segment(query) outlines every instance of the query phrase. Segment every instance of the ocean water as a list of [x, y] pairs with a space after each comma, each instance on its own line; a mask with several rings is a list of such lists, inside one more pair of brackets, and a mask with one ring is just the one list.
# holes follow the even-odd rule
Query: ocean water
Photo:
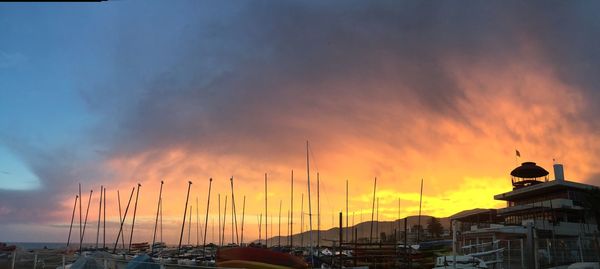
[[[6, 242], [8, 246], [9, 245], [16, 245], [16, 246], [25, 250], [29, 250], [44, 249], [44, 248], [51, 249], [60, 249], [65, 248], [67, 244], [66, 243], [56, 242]], [[71, 243], [68, 248], [78, 248], [80, 244], [76, 243]], [[95, 242], [94, 244], [84, 243], [83, 246], [86, 247], [91, 247], [95, 246]]]

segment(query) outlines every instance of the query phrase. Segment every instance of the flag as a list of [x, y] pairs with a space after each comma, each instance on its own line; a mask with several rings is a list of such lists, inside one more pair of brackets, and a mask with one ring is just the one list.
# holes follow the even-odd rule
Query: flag
[[519, 151], [520, 150], [516, 150], [516, 155], [517, 157], [521, 157], [521, 155]]

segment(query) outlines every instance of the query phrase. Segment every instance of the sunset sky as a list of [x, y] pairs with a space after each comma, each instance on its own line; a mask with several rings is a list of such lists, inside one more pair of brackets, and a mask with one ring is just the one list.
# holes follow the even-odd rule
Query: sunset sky
[[[316, 173], [320, 174], [322, 229], [332, 228], [332, 215], [345, 207], [345, 181], [349, 182], [349, 211], [355, 213], [355, 222], [370, 220], [373, 180], [377, 177], [381, 220], [396, 220], [401, 199], [401, 217], [418, 214], [420, 180], [424, 179], [423, 214], [445, 217], [466, 209], [504, 206], [492, 195], [511, 190], [509, 172], [521, 161], [534, 161], [551, 171], [553, 159], [565, 165], [566, 179], [600, 185], [600, 36], [599, 2], [575, 1], [114, 1], [99, 3], [50, 4], [0, 4], [0, 241], [66, 242], [78, 182], [82, 184], [84, 215], [90, 189], [94, 189], [86, 234], [87, 242], [95, 242], [100, 185], [107, 187], [107, 241], [114, 241], [119, 220], [117, 194], [119, 189], [123, 211], [132, 188], [141, 182], [134, 242], [151, 241], [160, 181], [164, 180], [164, 242], [178, 243], [188, 181], [192, 181], [190, 201], [196, 219], [196, 196], [204, 220], [209, 178], [213, 178], [208, 241], [211, 241], [212, 220], [218, 221], [217, 194], [231, 198], [229, 177], [234, 176], [236, 206], [240, 223], [242, 199], [246, 196], [245, 241], [258, 238], [258, 217], [264, 210], [264, 174], [268, 173], [268, 212], [273, 218], [275, 233], [280, 199], [284, 224], [288, 219], [291, 170], [295, 175], [294, 232], [300, 231], [300, 199], [303, 192], [307, 211], [306, 140], [309, 144], [313, 212], [316, 216]], [[516, 160], [515, 149], [523, 156]]]

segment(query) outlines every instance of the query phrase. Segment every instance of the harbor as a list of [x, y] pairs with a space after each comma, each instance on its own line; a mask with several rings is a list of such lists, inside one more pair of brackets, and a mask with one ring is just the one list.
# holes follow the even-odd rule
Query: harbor
[[[81, 237], [55, 249], [24, 249], [3, 245], [2, 254], [5, 267], [13, 269], [28, 268], [106, 268], [110, 269], [155, 268], [209, 268], [470, 268], [529, 269], [564, 268], [597, 268], [600, 261], [597, 218], [598, 187], [565, 180], [563, 164], [554, 164], [554, 178], [550, 179], [548, 171], [532, 162], [525, 162], [509, 173], [513, 191], [495, 195], [494, 199], [507, 201], [507, 207], [494, 209], [477, 208], [463, 211], [444, 219], [446, 228], [435, 217], [418, 215], [390, 221], [380, 221], [377, 194], [377, 180], [373, 180], [373, 212], [371, 221], [350, 225], [344, 211], [338, 213], [338, 227], [325, 230], [317, 229], [291, 234], [290, 224], [294, 222], [292, 217], [287, 224], [289, 235], [281, 235], [281, 217], [278, 223], [278, 235], [268, 236], [268, 225], [259, 225], [259, 240], [244, 242], [245, 198], [242, 212], [236, 211], [234, 200], [234, 180], [230, 177], [231, 195], [230, 223], [226, 223], [227, 211], [227, 196], [219, 229], [219, 241], [207, 243], [208, 210], [203, 223], [199, 223], [200, 216], [196, 213], [196, 223], [192, 221], [193, 206], [188, 208], [189, 193], [186, 201], [179, 244], [170, 246], [162, 242], [162, 181], [157, 204], [157, 212], [152, 242], [132, 242], [137, 204], [134, 197], [139, 195], [139, 185], [132, 189], [122, 217], [119, 231], [114, 242], [106, 241], [107, 236], [101, 228], [103, 209], [99, 206], [95, 245]], [[82, 207], [77, 194], [75, 200], [68, 239], [70, 241], [77, 209]], [[129, 240], [124, 240], [123, 226], [131, 218]], [[90, 197], [86, 206], [81, 234], [85, 234]], [[197, 229], [196, 244], [190, 244], [191, 228]], [[225, 229], [231, 229], [231, 242], [225, 239]], [[209, 198], [213, 182], [210, 178], [207, 192]], [[265, 173], [264, 188], [268, 189], [268, 177]], [[187, 244], [181, 243], [187, 230]], [[266, 215], [268, 199], [264, 197]], [[307, 142], [307, 164], [310, 162]], [[99, 204], [103, 205], [107, 202], [100, 198]], [[317, 206], [316, 216], [321, 215]], [[203, 226], [205, 233], [198, 233]], [[302, 208], [301, 216], [307, 215]], [[235, 222], [240, 218], [240, 226]]]

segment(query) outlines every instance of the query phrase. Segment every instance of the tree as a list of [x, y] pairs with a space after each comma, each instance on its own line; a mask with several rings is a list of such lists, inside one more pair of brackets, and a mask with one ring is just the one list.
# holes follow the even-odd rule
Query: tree
[[427, 225], [427, 228], [430, 234], [435, 237], [440, 237], [440, 236], [443, 232], [443, 227], [438, 219], [432, 216]]
[[417, 232], [421, 234], [422, 236], [423, 234], [423, 229], [422, 225], [421, 225], [416, 224], [412, 226], [411, 231], [413, 233], [417, 233]]
[[[590, 214], [595, 218], [596, 222], [596, 223], [600, 224], [600, 188], [596, 187], [593, 187], [593, 188], [587, 191], [584, 201], [584, 204], [587, 209], [589, 214]], [[599, 231], [600, 230], [600, 226], [598, 226]]]
[[[600, 226], [597, 224], [600, 224], [600, 188], [596, 187], [591, 188], [593, 189], [588, 190], [585, 196], [584, 202], [584, 206], [586, 207], [588, 212], [595, 218], [597, 225], [597, 230], [600, 231]], [[600, 244], [598, 241], [597, 237], [595, 236], [594, 244], [596, 249], [600, 249]]]
[[388, 239], [386, 234], [385, 232], [381, 232], [380, 235], [380, 241], [383, 242], [387, 242]]

